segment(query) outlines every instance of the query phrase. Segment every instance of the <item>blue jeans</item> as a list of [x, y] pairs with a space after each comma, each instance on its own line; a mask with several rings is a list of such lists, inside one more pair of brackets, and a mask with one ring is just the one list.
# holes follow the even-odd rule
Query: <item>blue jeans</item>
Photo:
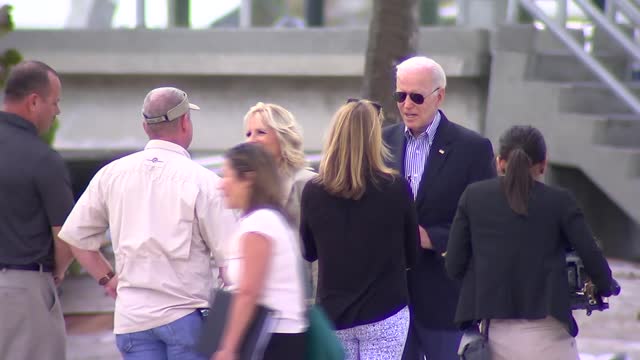
[[147, 330], [143, 331], [116, 335], [116, 344], [124, 360], [209, 360], [206, 356], [197, 352], [195, 348], [200, 333], [201, 327], [204, 321], [199, 311], [196, 310], [192, 313], [168, 324]]

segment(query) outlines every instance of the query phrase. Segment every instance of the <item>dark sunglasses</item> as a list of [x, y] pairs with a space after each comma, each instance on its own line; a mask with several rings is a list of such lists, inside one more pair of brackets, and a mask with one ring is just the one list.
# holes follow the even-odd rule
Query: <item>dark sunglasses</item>
[[427, 96], [417, 93], [409, 93], [400, 91], [394, 92], [393, 97], [395, 101], [399, 103], [403, 103], [406, 99], [408, 95], [412, 102], [418, 105], [419, 105], [423, 104], [426, 98], [434, 93], [440, 89], [439, 86], [428, 95]]
[[377, 111], [379, 115], [382, 109], [382, 105], [378, 103], [373, 101], [360, 99], [356, 98], [349, 98], [346, 103], [352, 103], [357, 102], [364, 101], [370, 104], [371, 104]]

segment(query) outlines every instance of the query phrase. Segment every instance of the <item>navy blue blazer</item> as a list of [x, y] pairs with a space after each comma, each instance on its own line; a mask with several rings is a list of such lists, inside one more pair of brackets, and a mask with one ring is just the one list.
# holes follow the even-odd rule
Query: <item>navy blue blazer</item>
[[[410, 300], [410, 310], [422, 326], [427, 328], [452, 330], [457, 328], [454, 319], [459, 292], [459, 283], [448, 277], [445, 270], [443, 255], [446, 251], [450, 228], [455, 215], [459, 198], [469, 184], [496, 176], [493, 148], [490, 141], [475, 132], [449, 121], [441, 110], [441, 119], [433, 141], [415, 201], [418, 222], [427, 232], [433, 244], [434, 249], [422, 249], [418, 255], [417, 264], [408, 273], [408, 281]], [[383, 139], [390, 149], [393, 158], [388, 165], [397, 170], [405, 177], [404, 167], [406, 140], [403, 122], [384, 128]]]

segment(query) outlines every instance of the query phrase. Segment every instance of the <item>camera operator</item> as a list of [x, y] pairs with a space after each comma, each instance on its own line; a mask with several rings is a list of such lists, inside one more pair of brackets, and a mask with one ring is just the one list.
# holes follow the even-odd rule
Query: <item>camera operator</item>
[[578, 330], [571, 311], [565, 256], [565, 249], [573, 247], [582, 260], [586, 271], [599, 291], [600, 296], [610, 296], [613, 283], [610, 269], [586, 223], [582, 212], [569, 192], [548, 186], [538, 181], [546, 169], [546, 146], [542, 134], [535, 128], [528, 126], [514, 126], [501, 135], [497, 169], [503, 176], [470, 185], [460, 198], [457, 213], [452, 225], [446, 256], [446, 269], [450, 276], [462, 281], [455, 321], [463, 327], [468, 327], [480, 320], [489, 320], [488, 341], [492, 359], [579, 359], [575, 340]]

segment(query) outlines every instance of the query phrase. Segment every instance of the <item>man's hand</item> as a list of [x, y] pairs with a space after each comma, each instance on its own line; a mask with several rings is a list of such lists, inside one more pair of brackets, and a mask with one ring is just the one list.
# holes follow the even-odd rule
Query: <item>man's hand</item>
[[425, 229], [421, 226], [419, 226], [420, 244], [423, 249], [433, 249], [433, 246], [429, 236]]
[[117, 294], [118, 276], [116, 275], [108, 281], [104, 286], [105, 292], [105, 294], [109, 296], [115, 300], [117, 298]]
[[60, 285], [63, 281], [65, 277], [65, 272], [61, 272], [63, 273], [56, 273], [53, 275], [53, 279], [56, 286], [60, 286]]
[[229, 282], [226, 278], [227, 274], [225, 273], [227, 272], [226, 267], [222, 266], [218, 268], [218, 280], [220, 287], [225, 287], [231, 284]]

